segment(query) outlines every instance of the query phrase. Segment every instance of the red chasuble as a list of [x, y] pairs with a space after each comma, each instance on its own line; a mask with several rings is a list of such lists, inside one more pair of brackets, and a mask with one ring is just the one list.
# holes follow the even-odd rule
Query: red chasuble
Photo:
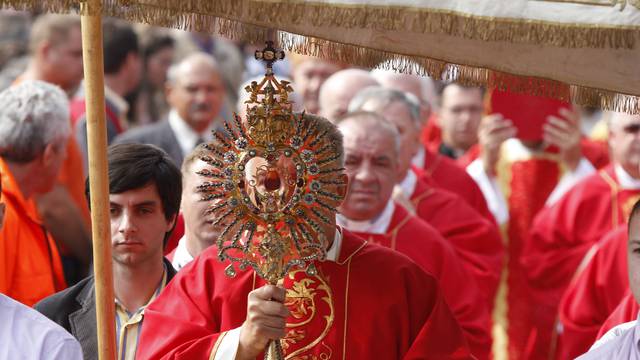
[[490, 312], [493, 307], [494, 300], [500, 277], [504, 249], [500, 235], [495, 225], [484, 218], [456, 195], [448, 191], [432, 187], [419, 180], [410, 199], [417, 216], [435, 228], [452, 246], [470, 273], [476, 280]]
[[[380, 246], [372, 245], [344, 230], [337, 261], [317, 262], [318, 275], [310, 277], [302, 270], [294, 270], [285, 278], [283, 286], [287, 289], [286, 303], [292, 313], [287, 322], [288, 334], [281, 342], [286, 356], [294, 359], [471, 359], [461, 330], [443, 299], [436, 279], [422, 270], [405, 256]], [[265, 284], [252, 270], [239, 271], [235, 278], [230, 279], [223, 273], [227, 264], [217, 261], [217, 250], [212, 246], [181, 271], [145, 311], [144, 324], [138, 346], [137, 359], [182, 359], [186, 360], [213, 359], [218, 348], [227, 331], [241, 326], [246, 317], [247, 297], [250, 291]]]
[[631, 321], [637, 320], [640, 308], [633, 295], [630, 290], [629, 290], [618, 305], [605, 321], [599, 331], [597, 337], [599, 339], [610, 330], [616, 326]]
[[557, 359], [573, 359], [587, 352], [596, 339], [597, 334], [603, 323], [624, 297], [629, 288], [627, 269], [627, 226], [620, 226], [606, 235], [598, 245], [593, 257], [584, 270], [572, 282], [563, 296], [559, 310], [559, 318], [563, 329], [558, 339]]
[[[556, 186], [562, 174], [557, 162], [546, 154], [531, 153], [518, 155], [512, 153], [503, 145], [496, 169], [496, 180], [505, 198], [509, 212], [508, 222], [501, 228], [505, 245], [505, 261], [502, 269], [501, 280], [493, 314], [494, 330], [494, 355], [509, 359], [526, 359], [527, 344], [531, 335], [533, 318], [540, 316], [537, 304], [531, 300], [523, 269], [520, 263], [525, 237], [537, 212], [543, 207], [548, 197]], [[548, 356], [530, 357], [536, 359], [546, 359]]]
[[355, 233], [373, 243], [385, 246], [405, 254], [438, 280], [446, 301], [464, 332], [473, 354], [479, 359], [487, 359], [491, 348], [490, 328], [490, 318], [486, 305], [478, 301], [480, 295], [476, 282], [468, 280], [470, 274], [447, 241], [430, 225], [410, 214], [399, 205], [395, 205], [394, 211], [387, 232], [383, 234]]
[[425, 149], [425, 160], [423, 168], [412, 167], [421, 179], [431, 185], [451, 192], [459, 196], [464, 200], [479, 213], [492, 222], [496, 222], [487, 206], [486, 201], [480, 189], [476, 183], [466, 171], [454, 161], [440, 154]]
[[[522, 261], [532, 288], [532, 297], [540, 309], [544, 309], [546, 316], [557, 313], [561, 297], [582, 263], [587, 264], [586, 254], [593, 255], [589, 250], [608, 232], [625, 223], [632, 206], [640, 196], [640, 190], [622, 190], [617, 182], [612, 166], [609, 166], [579, 183], [554, 205], [541, 211], [536, 218], [526, 245]], [[546, 319], [545, 327], [540, 327], [540, 335], [545, 335], [553, 330], [554, 318]], [[535, 320], [543, 321], [545, 315], [540, 314]]]

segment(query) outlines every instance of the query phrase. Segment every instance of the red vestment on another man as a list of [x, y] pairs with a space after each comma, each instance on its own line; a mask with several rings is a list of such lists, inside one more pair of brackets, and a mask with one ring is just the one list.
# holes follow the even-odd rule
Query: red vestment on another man
[[425, 161], [422, 167], [412, 167], [419, 177], [430, 185], [449, 191], [459, 196], [469, 204], [475, 210], [491, 222], [496, 222], [488, 207], [485, 199], [480, 189], [473, 179], [469, 176], [465, 170], [454, 161], [438, 153], [434, 153], [425, 148]]
[[[473, 355], [480, 359], [488, 359], [491, 346], [489, 312], [485, 304], [477, 301], [480, 294], [476, 282], [467, 280], [470, 273], [458, 257], [450, 244], [432, 227], [427, 223], [412, 215], [399, 205], [395, 205], [392, 217], [386, 232], [382, 234], [375, 234], [354, 232], [354, 234], [368, 240], [369, 242], [385, 246], [404, 254], [413, 260], [427, 272], [434, 275], [439, 283], [446, 301], [464, 332]], [[459, 286], [464, 283], [464, 292]]]
[[494, 356], [512, 359], [537, 358], [527, 354], [532, 349], [527, 349], [531, 334], [533, 318], [537, 316], [537, 304], [531, 301], [524, 271], [520, 263], [526, 234], [529, 230], [535, 216], [544, 205], [549, 196], [556, 187], [562, 175], [561, 169], [556, 160], [544, 153], [528, 152], [514, 152], [505, 144], [502, 148], [496, 171], [495, 182], [504, 199], [508, 216], [501, 229], [505, 246], [505, 261], [502, 269], [500, 285], [497, 295], [493, 314], [494, 330]]
[[[524, 251], [522, 262], [527, 272], [527, 277], [532, 288], [532, 298], [545, 313], [547, 317], [557, 314], [560, 300], [571, 280], [579, 270], [581, 263], [587, 264], [589, 255], [594, 254], [590, 250], [608, 232], [625, 223], [633, 204], [640, 198], [640, 190], [623, 189], [618, 182], [613, 166], [609, 166], [579, 183], [552, 206], [542, 210], [536, 218]], [[537, 318], [540, 330], [539, 334], [544, 335], [553, 331], [554, 318], [547, 319], [541, 314]], [[546, 324], [540, 324], [544, 320]]]
[[504, 249], [501, 237], [494, 223], [487, 220], [479, 214], [458, 196], [448, 191], [429, 186], [422, 181], [418, 180], [410, 199], [417, 216], [435, 228], [452, 246], [469, 271], [475, 278], [487, 305], [487, 309], [492, 310], [494, 301], [500, 278]]
[[629, 289], [626, 294], [618, 305], [605, 321], [600, 329], [599, 329], [597, 337], [599, 339], [610, 330], [616, 326], [631, 321], [637, 320], [640, 307], [634, 297], [632, 292]]
[[559, 319], [562, 325], [562, 331], [558, 338], [557, 359], [573, 359], [587, 352], [596, 339], [599, 329], [607, 318], [615, 309], [629, 289], [629, 284], [627, 272], [627, 226], [620, 226], [606, 235], [599, 243], [593, 257], [584, 270], [572, 282], [564, 294], [560, 304], [559, 313]]
[[[286, 356], [304, 359], [471, 359], [463, 334], [443, 298], [436, 279], [403, 255], [380, 246], [371, 244], [344, 230], [336, 261], [315, 262], [319, 273], [311, 277], [303, 270], [294, 269], [285, 279], [283, 285], [287, 290], [286, 304], [292, 315], [287, 319], [287, 335], [281, 342]], [[218, 261], [216, 247], [210, 247], [177, 275], [157, 299], [146, 308], [144, 322], [138, 348], [137, 359], [214, 359], [228, 331], [240, 327], [246, 319], [247, 297], [249, 292], [266, 284], [252, 270], [240, 271], [233, 280], [227, 277], [224, 270], [227, 264]]]

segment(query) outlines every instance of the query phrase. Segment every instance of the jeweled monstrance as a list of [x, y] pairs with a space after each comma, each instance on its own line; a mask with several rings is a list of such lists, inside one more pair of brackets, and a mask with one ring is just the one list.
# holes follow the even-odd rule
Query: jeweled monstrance
[[[272, 70], [273, 63], [284, 58], [284, 51], [274, 49], [272, 42], [267, 42], [267, 47], [255, 52], [255, 57], [266, 63], [266, 75], [260, 82], [255, 81], [245, 88], [251, 97], [246, 102], [246, 119], [234, 114], [233, 122], [226, 120], [223, 131], [214, 132], [215, 141], [203, 145], [208, 153], [202, 158], [211, 168], [197, 172], [208, 180], [197, 187], [203, 195], [203, 201], [212, 202], [206, 213], [214, 218], [213, 225], [222, 229], [217, 242], [219, 260], [231, 263], [224, 271], [228, 277], [236, 276], [236, 265], [241, 272], [250, 267], [270, 284], [276, 285], [294, 268], [305, 268], [310, 277], [317, 274], [314, 260], [324, 260], [328, 243], [324, 229], [335, 218], [336, 207], [345, 195], [335, 190], [346, 182], [341, 165], [335, 165], [342, 155], [334, 141], [313, 117], [294, 113], [288, 96], [293, 90], [288, 82], [277, 80]], [[283, 352], [279, 341], [271, 341], [264, 358], [283, 359]]]

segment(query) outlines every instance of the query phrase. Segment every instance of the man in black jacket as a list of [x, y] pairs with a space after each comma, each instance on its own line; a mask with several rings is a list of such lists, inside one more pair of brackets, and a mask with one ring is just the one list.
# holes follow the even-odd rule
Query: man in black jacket
[[[109, 171], [111, 233], [116, 320], [117, 359], [134, 359], [137, 346], [137, 338], [141, 328], [144, 310], [149, 303], [154, 300], [176, 272], [163, 256], [164, 244], [174, 227], [181, 199], [181, 172], [165, 152], [152, 145], [126, 144], [111, 146], [108, 153]], [[89, 277], [70, 288], [46, 298], [36, 305], [36, 309], [72, 333], [81, 344], [85, 359], [97, 359], [97, 346], [94, 277]], [[87, 197], [89, 195], [87, 180]]]

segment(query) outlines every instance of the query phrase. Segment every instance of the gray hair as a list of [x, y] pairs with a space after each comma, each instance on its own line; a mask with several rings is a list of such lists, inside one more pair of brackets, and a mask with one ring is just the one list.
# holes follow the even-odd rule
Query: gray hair
[[348, 108], [349, 112], [361, 110], [364, 105], [372, 101], [377, 105], [381, 107], [387, 106], [393, 103], [398, 102], [405, 106], [409, 112], [416, 128], [421, 128], [423, 122], [420, 115], [420, 103], [417, 97], [409, 93], [391, 89], [385, 88], [381, 86], [372, 86], [359, 91], [350, 102]]
[[8, 161], [19, 163], [27, 163], [38, 157], [48, 144], [55, 144], [68, 138], [71, 132], [70, 125], [69, 103], [65, 92], [57, 86], [41, 81], [26, 81], [0, 92], [0, 156]]
[[349, 112], [343, 116], [337, 119], [336, 123], [341, 132], [343, 132], [342, 127], [352, 122], [359, 125], [364, 124], [366, 121], [379, 127], [384, 131], [386, 131], [394, 137], [394, 146], [396, 154], [400, 154], [401, 144], [400, 135], [396, 127], [386, 119], [380, 115], [374, 112], [358, 110], [360, 111]]
[[178, 79], [183, 73], [189, 65], [203, 65], [208, 66], [214, 71], [219, 73], [219, 68], [218, 64], [214, 58], [210, 55], [204, 52], [197, 52], [190, 54], [179, 62], [172, 64], [169, 68], [167, 72], [167, 84], [175, 84]]

